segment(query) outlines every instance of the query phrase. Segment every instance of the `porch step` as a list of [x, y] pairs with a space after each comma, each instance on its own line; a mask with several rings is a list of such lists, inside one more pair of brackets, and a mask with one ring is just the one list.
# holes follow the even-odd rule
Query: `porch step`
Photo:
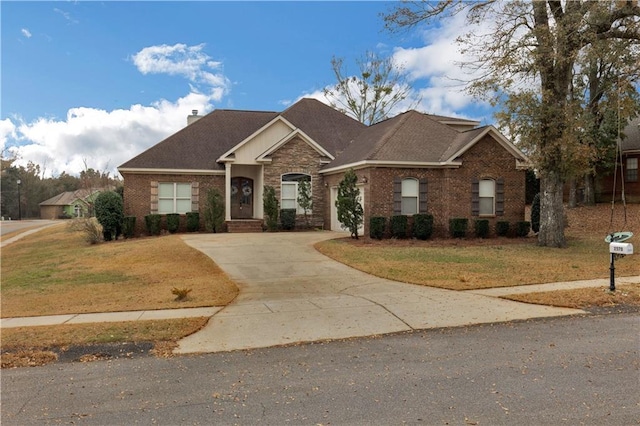
[[227, 226], [227, 231], [230, 233], [256, 233], [263, 232], [262, 226], [264, 221], [260, 220], [252, 220], [232, 220], [226, 222]]

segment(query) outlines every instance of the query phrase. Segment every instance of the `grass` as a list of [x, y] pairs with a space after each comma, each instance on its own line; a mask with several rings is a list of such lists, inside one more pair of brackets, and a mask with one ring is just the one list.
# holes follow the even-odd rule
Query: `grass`
[[[25, 237], [2, 249], [1, 256], [1, 316], [8, 317], [136, 310], [145, 310], [226, 305], [236, 297], [239, 288], [207, 256], [185, 244], [178, 235], [120, 241], [88, 246], [81, 233], [70, 231], [66, 224], [45, 229]], [[171, 320], [67, 325], [2, 329], [2, 368], [39, 365], [54, 361], [58, 357], [49, 348], [62, 348], [69, 345], [87, 345], [97, 343], [145, 341], [154, 343], [154, 350], [161, 355], [169, 353], [177, 340], [193, 333], [202, 327], [209, 318], [188, 318]], [[192, 289], [184, 300], [177, 302], [172, 291], [176, 287]]]
[[[340, 262], [373, 275], [398, 281], [454, 290], [464, 290], [600, 278], [607, 278], [609, 274], [609, 258], [608, 247], [604, 240], [609, 222], [608, 205], [567, 210], [570, 225], [567, 229], [568, 247], [561, 249], [539, 247], [534, 236], [526, 239], [448, 240], [419, 241], [415, 240], [372, 240], [367, 238], [357, 241], [346, 239], [324, 241], [316, 244], [316, 248], [324, 254]], [[616, 276], [640, 275], [640, 264], [636, 255], [616, 260]], [[631, 205], [627, 214], [631, 219], [625, 227], [640, 236], [640, 205]]]
[[[595, 240], [570, 240], [568, 249], [552, 249], [540, 247], [531, 239], [522, 242], [495, 240], [488, 240], [466, 246], [465, 241], [452, 240], [431, 242], [366, 241], [355, 243], [348, 239], [322, 241], [315, 246], [322, 253], [345, 264], [370, 274], [397, 281], [455, 290], [477, 289], [608, 277], [609, 257], [604, 242]], [[630, 257], [616, 261], [616, 273], [620, 276], [640, 274], [640, 264]]]
[[57, 355], [52, 349], [62, 350], [71, 345], [87, 345], [104, 343], [127, 342], [154, 342], [154, 347], [158, 355], [166, 356], [175, 345], [178, 340], [199, 330], [207, 323], [208, 317], [164, 320], [106, 323], [82, 324], [2, 329], [2, 368], [32, 366], [42, 365], [56, 361]]
[[623, 285], [616, 287], [616, 292], [611, 292], [608, 288], [590, 288], [521, 294], [516, 294], [505, 296], [503, 298], [522, 302], [571, 308], [584, 309], [594, 307], [629, 306], [640, 306], [640, 286], [636, 285]]
[[[65, 224], [45, 229], [3, 248], [1, 270], [2, 276], [1, 301], [2, 317], [30, 316], [81, 313], [164, 309], [209, 306], [224, 306], [236, 297], [238, 288], [207, 256], [185, 244], [178, 235], [128, 240], [92, 245], [85, 244], [82, 233], [70, 231]], [[177, 303], [171, 289], [175, 287], [187, 287], [192, 290], [186, 299]]]

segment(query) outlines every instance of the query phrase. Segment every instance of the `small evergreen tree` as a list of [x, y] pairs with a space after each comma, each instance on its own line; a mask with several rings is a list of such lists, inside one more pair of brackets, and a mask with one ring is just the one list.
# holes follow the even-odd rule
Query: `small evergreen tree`
[[103, 228], [104, 241], [109, 241], [113, 239], [117, 239], [121, 232], [124, 215], [123, 201], [119, 194], [113, 191], [108, 191], [100, 193], [96, 198], [94, 205], [96, 217]]
[[303, 209], [305, 222], [307, 228], [311, 227], [310, 226], [310, 221], [308, 216], [308, 212], [312, 211], [313, 205], [312, 197], [311, 192], [311, 184], [309, 180], [303, 179], [298, 184], [298, 193], [297, 202], [299, 206]]
[[356, 185], [357, 181], [357, 176], [352, 168], [345, 173], [343, 180], [339, 183], [336, 203], [338, 220], [341, 224], [341, 227], [350, 231], [352, 238], [358, 239], [358, 228], [362, 225], [364, 218], [363, 208], [361, 204], [361, 197], [360, 192]]
[[219, 233], [223, 231], [223, 228], [225, 216], [225, 209], [224, 200], [218, 189], [212, 188], [207, 191], [207, 196], [204, 211], [204, 216], [205, 228], [207, 232], [212, 232]]
[[266, 216], [266, 223], [268, 231], [273, 231], [277, 230], [278, 226], [279, 203], [276, 197], [275, 190], [272, 186], [264, 186], [263, 197], [263, 205], [264, 213]]

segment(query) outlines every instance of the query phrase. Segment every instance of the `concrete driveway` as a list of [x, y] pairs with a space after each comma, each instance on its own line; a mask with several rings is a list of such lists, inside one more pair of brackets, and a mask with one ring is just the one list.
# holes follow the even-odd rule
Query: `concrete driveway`
[[209, 234], [187, 235], [182, 238], [186, 243], [210, 256], [227, 274], [239, 284], [240, 292], [236, 300], [213, 316], [205, 328], [179, 342], [177, 353], [213, 352], [265, 347], [302, 342], [376, 335], [403, 331], [576, 314], [585, 312], [578, 310], [525, 304], [472, 293], [446, 290], [396, 282], [368, 275], [332, 260], [316, 251], [313, 246], [316, 242], [345, 236], [344, 233], [324, 232], [236, 234]]

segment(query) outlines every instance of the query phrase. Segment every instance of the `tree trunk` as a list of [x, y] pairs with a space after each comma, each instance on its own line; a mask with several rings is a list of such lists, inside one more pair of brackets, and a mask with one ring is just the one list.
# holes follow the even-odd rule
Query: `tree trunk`
[[538, 244], [541, 246], [554, 247], [566, 247], [566, 242], [564, 232], [563, 184], [563, 182], [558, 172], [550, 171], [541, 177], [541, 184], [540, 199], [541, 203], [540, 222], [540, 231], [538, 235]]
[[569, 196], [568, 207], [571, 208], [575, 208], [577, 205], [577, 187], [576, 180], [572, 178], [569, 182]]
[[584, 183], [584, 190], [583, 201], [584, 205], [588, 205], [591, 206], [595, 205], [595, 176], [591, 173], [585, 174]]

